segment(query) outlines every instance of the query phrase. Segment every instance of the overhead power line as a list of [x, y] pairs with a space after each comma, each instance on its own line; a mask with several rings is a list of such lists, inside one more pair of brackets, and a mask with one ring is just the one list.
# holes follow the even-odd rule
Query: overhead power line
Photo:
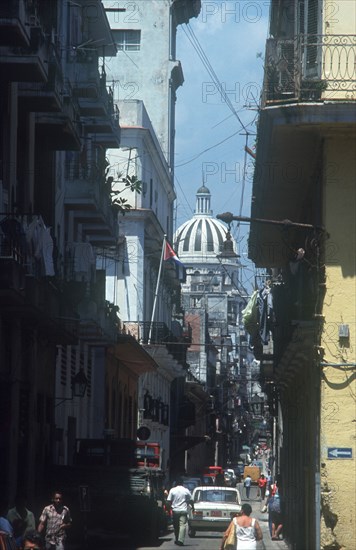
[[184, 32], [194, 48], [211, 78], [224, 99], [228, 107], [237, 119], [244, 130], [248, 135], [249, 132], [239, 116], [236, 111], [230, 99], [225, 91], [206, 54], [198, 39], [189, 23], [184, 27], [182, 27]]

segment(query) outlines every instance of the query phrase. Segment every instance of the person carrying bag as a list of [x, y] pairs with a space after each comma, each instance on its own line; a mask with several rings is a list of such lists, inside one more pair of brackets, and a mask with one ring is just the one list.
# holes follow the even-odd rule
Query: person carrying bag
[[221, 545], [220, 550], [235, 550], [236, 548], [236, 527], [234, 521], [231, 521], [231, 522], [224, 534], [223, 537]]
[[234, 517], [224, 535], [221, 543], [220, 550], [257, 550], [257, 541], [261, 541], [263, 537], [259, 522], [254, 518], [250, 518], [250, 514], [252, 513], [252, 507], [248, 504], [242, 504], [240, 515]]

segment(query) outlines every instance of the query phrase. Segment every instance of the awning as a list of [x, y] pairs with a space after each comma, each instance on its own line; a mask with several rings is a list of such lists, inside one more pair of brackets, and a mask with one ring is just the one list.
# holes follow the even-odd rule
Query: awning
[[158, 366], [155, 361], [146, 351], [133, 336], [120, 334], [117, 338], [117, 344], [112, 349], [115, 357], [138, 375], [148, 372], [153, 372], [157, 370]]

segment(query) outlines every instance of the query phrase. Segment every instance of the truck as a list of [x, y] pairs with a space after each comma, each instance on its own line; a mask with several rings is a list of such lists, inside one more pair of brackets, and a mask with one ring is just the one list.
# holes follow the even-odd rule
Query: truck
[[145, 458], [145, 447], [130, 439], [123, 438], [114, 440], [96, 439], [87, 439], [77, 440], [77, 446], [72, 466], [51, 466], [47, 481], [54, 480], [57, 487], [61, 487], [66, 503], [70, 507], [73, 518], [73, 532], [77, 526], [77, 533], [73, 533], [74, 538], [82, 537], [83, 533], [90, 537], [100, 530], [119, 535], [121, 539], [156, 542], [160, 533], [167, 528], [167, 516], [164, 510], [164, 486], [165, 474], [156, 458], [160, 455], [158, 442], [147, 448], [149, 456], [154, 451], [150, 459]]
[[258, 466], [245, 466], [244, 468], [243, 479], [245, 479], [248, 474], [251, 478], [253, 484], [257, 484], [258, 479], [260, 478], [261, 472], [261, 468]]

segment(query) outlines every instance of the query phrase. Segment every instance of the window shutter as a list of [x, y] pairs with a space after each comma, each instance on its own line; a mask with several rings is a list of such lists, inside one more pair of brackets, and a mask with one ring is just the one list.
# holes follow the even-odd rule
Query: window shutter
[[321, 20], [320, 13], [321, 15], [320, 0], [307, 0], [307, 9], [305, 14], [306, 18], [305, 21], [307, 38], [306, 45], [306, 68], [306, 76], [309, 78], [317, 77], [319, 73], [318, 67], [319, 69], [320, 45], [319, 47], [320, 38], [318, 34], [319, 30], [319, 23]]

